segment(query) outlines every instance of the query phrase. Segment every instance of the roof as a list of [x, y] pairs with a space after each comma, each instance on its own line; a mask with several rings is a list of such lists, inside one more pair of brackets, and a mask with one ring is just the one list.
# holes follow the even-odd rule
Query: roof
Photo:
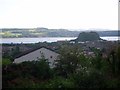
[[42, 48], [45, 48], [58, 54], [59, 54], [59, 53], [55, 51], [50, 48], [42, 46], [40, 47], [38, 47], [34, 49], [29, 50], [20, 54], [15, 57], [13, 57], [15, 58], [13, 59], [18, 58], [25, 55], [35, 51]]

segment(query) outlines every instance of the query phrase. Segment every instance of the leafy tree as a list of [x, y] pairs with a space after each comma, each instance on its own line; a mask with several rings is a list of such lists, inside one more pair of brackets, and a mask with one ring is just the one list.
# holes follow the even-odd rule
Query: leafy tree
[[90, 71], [89, 69], [89, 73], [85, 71], [80, 71], [77, 73], [73, 74], [70, 78], [72, 78], [76, 88], [102, 88], [106, 86], [105, 81], [106, 79], [102, 76], [104, 75], [102, 75], [97, 71], [93, 69], [91, 69]]
[[58, 61], [57, 59], [56, 62], [56, 68], [55, 69], [58, 74], [61, 75], [65, 76], [65, 77], [69, 74], [75, 72], [78, 66], [79, 56], [79, 51], [78, 53], [79, 49], [69, 46], [65, 46], [61, 48], [60, 54], [61, 54]]
[[2, 65], [5, 66], [3, 65], [8, 65], [12, 63], [10, 59], [6, 58], [2, 58]]
[[72, 80], [61, 77], [56, 77], [58, 76], [54, 77], [53, 79], [49, 80], [49, 81], [46, 85], [47, 88], [76, 88], [73, 86], [75, 86], [73, 81], [72, 83]]
[[[24, 82], [20, 80], [20, 78], [24, 79], [37, 80], [40, 81], [40, 82], [51, 78], [53, 73], [52, 72], [52, 71], [49, 66], [48, 61], [47, 63], [46, 59], [42, 59], [44, 58], [40, 59], [39, 61], [25, 62], [18, 64], [11, 64], [6, 67], [8, 68], [4, 67], [3, 68], [3, 74], [4, 76], [2, 77], [3, 81], [3, 87], [9, 87], [16, 86], [17, 83], [18, 87], [23, 87], [21, 86], [26, 87], [30, 87], [28, 84], [29, 84], [29, 80], [27, 84], [27, 81], [27, 80], [25, 81], [25, 85], [24, 86]], [[12, 82], [15, 80], [15, 81], [13, 84]], [[31, 85], [31, 80], [30, 83]], [[11, 85], [10, 83], [11, 81]], [[32, 88], [32, 85], [31, 86]]]
[[120, 46], [113, 48], [110, 52], [108, 56], [108, 59], [107, 59], [111, 67], [113, 75], [114, 74], [115, 75], [120, 74]]
[[42, 59], [44, 58], [40, 59], [38, 60], [40, 61], [36, 61], [35, 64], [35, 68], [33, 69], [35, 69], [33, 73], [34, 73], [34, 76], [40, 79], [45, 79], [50, 78], [52, 74], [52, 70], [50, 69], [49, 64], [47, 61], [47, 59]]

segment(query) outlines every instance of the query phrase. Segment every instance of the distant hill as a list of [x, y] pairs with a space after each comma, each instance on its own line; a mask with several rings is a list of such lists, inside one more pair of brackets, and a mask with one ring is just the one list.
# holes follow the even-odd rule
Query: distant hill
[[22, 37], [77, 37], [79, 35], [79, 31], [70, 31], [66, 29], [55, 29], [41, 28], [26, 28], [28, 29], [22, 28], [24, 29], [18, 28], [19, 29], [15, 28], [11, 29], [4, 29], [6, 28], [2, 29], [2, 32], [0, 32], [0, 36], [1, 34], [3, 38], [7, 38]]
[[[79, 31], [72, 31], [65, 29], [55, 29], [41, 28], [2, 28], [4, 29], [0, 29], [1, 30], [3, 31], [1, 33], [0, 31], [0, 36], [2, 36], [4, 38], [9, 38], [24, 37], [78, 37], [79, 33], [80, 33], [82, 32], [84, 31]], [[95, 31], [100, 35], [98, 36], [118, 36], [118, 32], [119, 33], [117, 30], [115, 31], [116, 30], [112, 31], [97, 31], [99, 30]], [[89, 32], [86, 30], [85, 29], [84, 32], [85, 32]]]
[[82, 42], [86, 41], [90, 41], [103, 40], [98, 36], [100, 35], [95, 32], [83, 32], [81, 33], [80, 33], [77, 39], [74, 40], [77, 42], [82, 41]]
[[115, 30], [113, 31], [97, 31], [97, 33], [101, 36], [120, 36], [120, 31]]

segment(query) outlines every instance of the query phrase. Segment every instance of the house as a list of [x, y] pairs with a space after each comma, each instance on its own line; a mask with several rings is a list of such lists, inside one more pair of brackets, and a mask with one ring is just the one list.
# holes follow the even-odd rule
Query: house
[[71, 41], [68, 43], [73, 43], [74, 45], [75, 41]]
[[77, 43], [84, 44], [86, 42], [80, 42], [80, 41]]
[[27, 61], [34, 61], [32, 60], [36, 61], [40, 58], [42, 58], [44, 56], [45, 59], [48, 59], [49, 64], [51, 68], [54, 67], [54, 60], [58, 59], [59, 54], [52, 50], [44, 47], [42, 47], [40, 48], [27, 53], [16, 58], [15, 58], [13, 63], [17, 63], [15, 64], [20, 63]]

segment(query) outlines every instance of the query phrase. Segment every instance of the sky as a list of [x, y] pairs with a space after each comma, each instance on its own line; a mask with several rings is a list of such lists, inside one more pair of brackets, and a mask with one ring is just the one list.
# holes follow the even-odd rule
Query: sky
[[118, 29], [118, 0], [0, 0], [0, 28], [32, 28], [43, 27], [53, 29], [59, 28], [70, 29], [88, 29], [92, 28], [107, 29]]

